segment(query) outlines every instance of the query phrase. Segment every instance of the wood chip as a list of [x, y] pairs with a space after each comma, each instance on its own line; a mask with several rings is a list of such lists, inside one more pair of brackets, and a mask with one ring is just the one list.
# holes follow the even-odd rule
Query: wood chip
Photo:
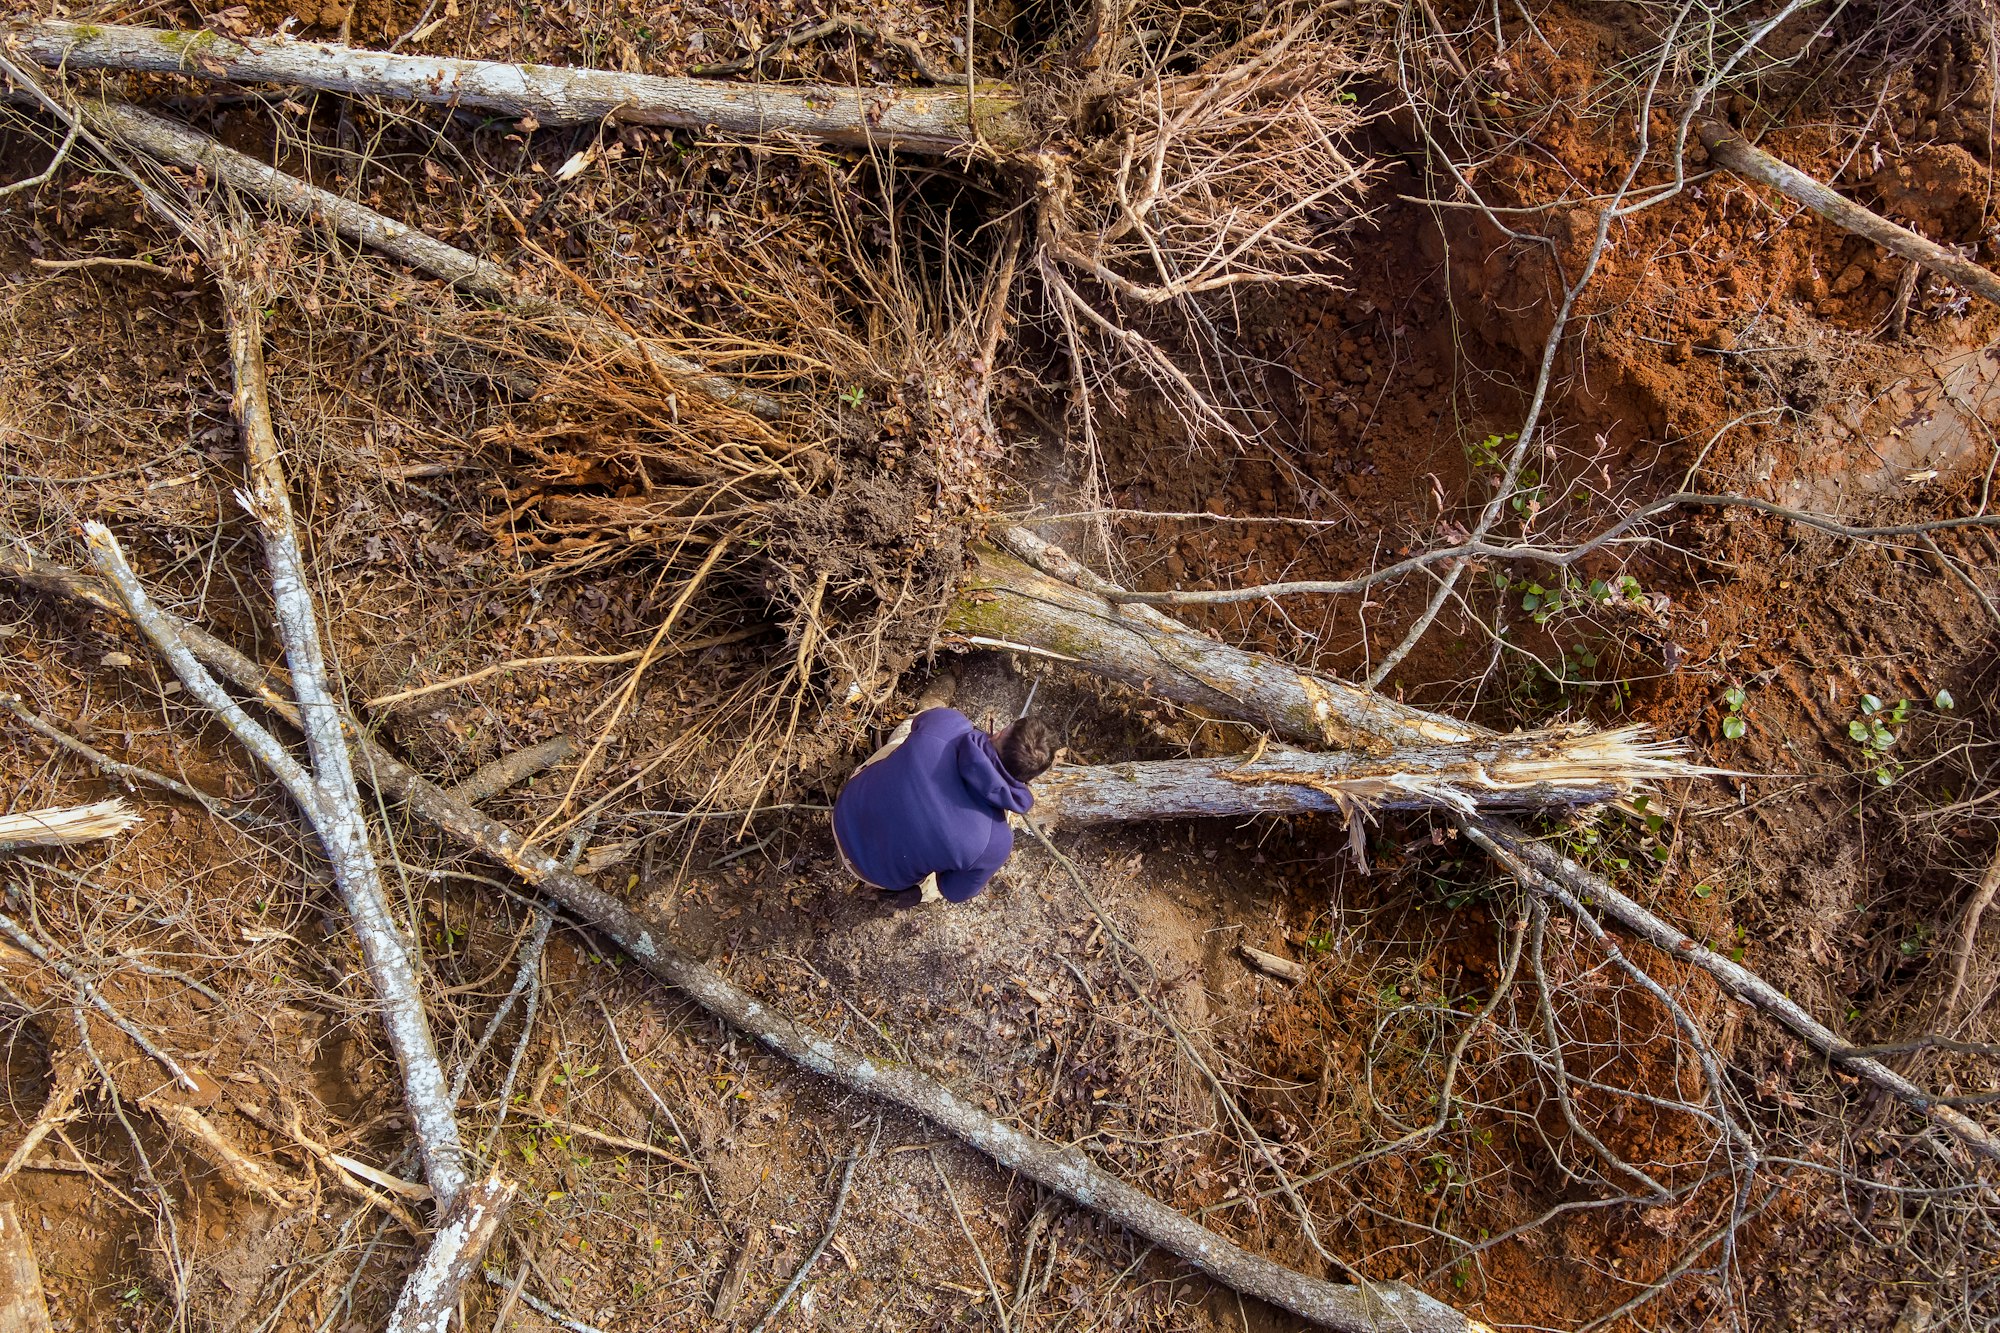
[[1295, 984], [1303, 979], [1306, 971], [1300, 964], [1284, 957], [1245, 945], [1238, 945], [1238, 954], [1245, 965], [1262, 974], [1290, 983]]

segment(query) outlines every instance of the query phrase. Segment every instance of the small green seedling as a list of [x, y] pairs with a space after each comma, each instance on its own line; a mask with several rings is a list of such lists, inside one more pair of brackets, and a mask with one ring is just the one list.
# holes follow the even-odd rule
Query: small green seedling
[[1903, 770], [1902, 764], [1887, 757], [1886, 752], [1894, 746], [1900, 735], [1894, 728], [1902, 726], [1910, 716], [1911, 702], [1907, 698], [1899, 699], [1894, 705], [1886, 706], [1881, 698], [1872, 694], [1862, 696], [1860, 717], [1850, 721], [1847, 728], [1850, 739], [1863, 746], [1871, 757], [1877, 760], [1873, 770], [1877, 784], [1886, 787], [1894, 783]]
[[1726, 739], [1734, 740], [1742, 738], [1747, 733], [1747, 720], [1745, 714], [1747, 703], [1747, 694], [1740, 685], [1732, 685], [1724, 691], [1722, 698], [1728, 711], [1722, 722], [1722, 732]]

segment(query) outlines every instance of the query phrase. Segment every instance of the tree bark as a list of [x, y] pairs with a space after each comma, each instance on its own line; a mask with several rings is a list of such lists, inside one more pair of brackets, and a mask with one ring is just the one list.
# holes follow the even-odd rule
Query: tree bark
[[1268, 748], [1245, 755], [1055, 768], [1036, 782], [1036, 814], [1050, 819], [1085, 824], [1176, 818], [1326, 812], [1352, 816], [1378, 809], [1442, 808], [1458, 812], [1593, 805], [1617, 799], [1648, 779], [1682, 776], [1698, 771], [1680, 760], [1676, 749], [1639, 740], [1634, 727], [1610, 732], [1575, 730], [1522, 734], [1456, 744], [1401, 747], [1383, 758], [1351, 751], [1313, 752]]
[[[348, 719], [357, 775], [467, 847], [498, 860], [614, 941], [652, 975], [682, 991], [717, 1018], [815, 1073], [921, 1116], [994, 1159], [1184, 1259], [1219, 1282], [1326, 1327], [1358, 1333], [1486, 1333], [1486, 1326], [1401, 1283], [1339, 1284], [1299, 1273], [1240, 1246], [1099, 1168], [1080, 1150], [1051, 1143], [1027, 1127], [1010, 1125], [977, 1109], [917, 1070], [863, 1055], [798, 1024], [668, 944], [666, 931], [575, 874], [540, 849], [526, 846], [519, 832], [450, 797], [369, 738]], [[192, 626], [174, 623], [181, 640], [236, 684], [296, 724], [297, 709], [281, 692], [279, 678], [238, 651]], [[49, 562], [0, 548], [0, 575], [124, 614], [128, 611], [99, 581]]]
[[1720, 122], [1705, 119], [1697, 122], [1697, 130], [1712, 162], [1746, 178], [1767, 185], [1808, 208], [1835, 225], [1871, 241], [1907, 259], [1934, 270], [1996, 304], [2000, 304], [2000, 277], [1916, 232], [1891, 222], [1836, 193], [1829, 187], [1743, 140], [1736, 132]]
[[1070, 662], [1148, 694], [1201, 708], [1219, 717], [1243, 720], [1281, 736], [1384, 757], [1402, 747], [1465, 742], [1491, 732], [1403, 705], [1348, 683], [1301, 670], [1274, 658], [1229, 647], [1146, 608], [1116, 605], [1090, 590], [1053, 578], [998, 550], [976, 548], [976, 564], [941, 627], [979, 644], [1016, 648]]
[[42, 65], [70, 70], [103, 69], [179, 74], [244, 83], [293, 84], [346, 94], [478, 108], [555, 125], [619, 121], [755, 139], [788, 138], [843, 147], [882, 147], [938, 156], [1021, 149], [1028, 139], [1017, 96], [1007, 85], [921, 89], [819, 85], [768, 85], [388, 53], [284, 38], [231, 39], [207, 30], [193, 32], [45, 21], [12, 28], [22, 51]]
[[388, 1323], [388, 1333], [447, 1333], [465, 1284], [479, 1273], [481, 1260], [496, 1234], [518, 1187], [495, 1176], [465, 1189], [456, 1207], [433, 1238], [422, 1262], [406, 1282]]

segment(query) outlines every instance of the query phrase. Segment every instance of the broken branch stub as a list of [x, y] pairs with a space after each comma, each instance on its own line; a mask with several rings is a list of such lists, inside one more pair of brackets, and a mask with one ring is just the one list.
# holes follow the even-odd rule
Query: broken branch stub
[[452, 1213], [435, 1234], [422, 1262], [406, 1281], [387, 1325], [388, 1333], [448, 1333], [451, 1317], [458, 1308], [463, 1287], [480, 1271], [480, 1265], [517, 1191], [517, 1186], [496, 1176], [465, 1189]]
[[20, 50], [45, 67], [167, 73], [245, 83], [292, 84], [361, 97], [379, 97], [489, 110], [553, 125], [593, 124], [607, 120], [756, 139], [789, 138], [842, 147], [885, 147], [932, 156], [1018, 150], [1029, 139], [1018, 96], [1006, 85], [925, 89], [758, 84], [390, 53], [286, 38], [231, 39], [214, 33], [47, 21], [14, 27]]
[[115, 836], [139, 823], [141, 817], [119, 797], [77, 806], [28, 810], [0, 815], [0, 853], [28, 847], [59, 847], [76, 845]]

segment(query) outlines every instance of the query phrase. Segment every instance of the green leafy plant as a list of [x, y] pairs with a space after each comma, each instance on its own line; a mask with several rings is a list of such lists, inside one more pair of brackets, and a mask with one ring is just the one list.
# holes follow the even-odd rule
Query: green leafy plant
[[1906, 697], [1886, 706], [1881, 698], [1873, 694], [1865, 694], [1861, 701], [1861, 715], [1849, 722], [1847, 730], [1851, 740], [1863, 747], [1870, 758], [1876, 760], [1872, 770], [1877, 783], [1885, 787], [1893, 784], [1903, 771], [1903, 765], [1886, 754], [1900, 738], [1899, 728], [1907, 722], [1913, 705]]
[[1740, 685], [1732, 685], [1723, 692], [1723, 702], [1727, 711], [1722, 723], [1722, 731], [1725, 738], [1732, 740], [1740, 739], [1747, 733], [1747, 720], [1744, 714], [1747, 706], [1747, 694]]

